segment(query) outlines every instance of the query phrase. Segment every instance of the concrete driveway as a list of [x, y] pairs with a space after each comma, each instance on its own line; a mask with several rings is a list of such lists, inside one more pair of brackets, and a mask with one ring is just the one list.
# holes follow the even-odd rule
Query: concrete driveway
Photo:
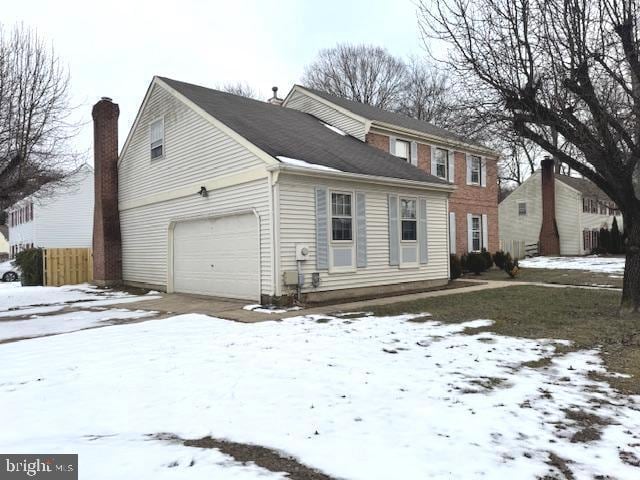
[[127, 308], [158, 311], [163, 313], [172, 314], [177, 314], [198, 313], [218, 317], [224, 317], [225, 312], [249, 312], [243, 309], [244, 306], [253, 302], [242, 300], [176, 293], [169, 294], [161, 293], [161, 298], [152, 300], [142, 300], [139, 302], [129, 303]]

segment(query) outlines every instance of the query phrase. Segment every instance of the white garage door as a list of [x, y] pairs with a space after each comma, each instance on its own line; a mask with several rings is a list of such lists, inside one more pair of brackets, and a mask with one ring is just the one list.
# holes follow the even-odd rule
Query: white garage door
[[259, 230], [257, 217], [252, 214], [237, 215], [180, 222], [174, 226], [173, 284], [175, 292], [198, 294], [252, 300], [260, 300], [259, 265]]

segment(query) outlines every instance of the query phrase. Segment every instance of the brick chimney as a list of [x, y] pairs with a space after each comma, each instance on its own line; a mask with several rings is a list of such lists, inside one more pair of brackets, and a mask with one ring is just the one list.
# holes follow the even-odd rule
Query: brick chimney
[[122, 273], [121, 232], [118, 205], [118, 174], [117, 170], [118, 152], [118, 127], [119, 107], [109, 97], [104, 97], [93, 106], [92, 113], [94, 125], [94, 158], [95, 180], [95, 196], [93, 242], [93, 269], [94, 283], [99, 286], [113, 286], [122, 282]]
[[558, 230], [556, 220], [555, 183], [555, 163], [553, 159], [549, 157], [545, 157], [542, 162], [541, 176], [542, 190], [542, 225], [539, 237], [539, 249], [541, 255], [560, 255], [560, 243]]

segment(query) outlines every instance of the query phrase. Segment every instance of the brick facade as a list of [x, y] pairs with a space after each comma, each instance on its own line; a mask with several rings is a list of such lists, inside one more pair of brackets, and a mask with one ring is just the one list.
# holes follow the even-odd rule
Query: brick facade
[[[498, 199], [497, 164], [496, 159], [487, 159], [486, 178], [486, 187], [466, 184], [466, 157], [464, 152], [455, 151], [454, 158], [454, 182], [457, 188], [450, 196], [449, 205], [449, 211], [455, 213], [456, 223], [456, 253], [459, 255], [468, 252], [467, 214], [481, 215], [486, 214], [488, 226], [488, 251], [493, 252], [499, 250]], [[431, 173], [431, 145], [418, 143], [418, 167], [427, 173]], [[388, 152], [389, 148], [389, 137], [378, 133], [368, 133], [366, 139], [367, 143]]]
[[109, 286], [121, 283], [122, 275], [121, 235], [118, 205], [118, 174], [117, 170], [118, 152], [118, 127], [119, 107], [109, 99], [104, 98], [93, 106], [92, 114], [94, 125], [94, 152], [95, 196], [93, 242], [93, 267], [94, 283], [101, 286]]

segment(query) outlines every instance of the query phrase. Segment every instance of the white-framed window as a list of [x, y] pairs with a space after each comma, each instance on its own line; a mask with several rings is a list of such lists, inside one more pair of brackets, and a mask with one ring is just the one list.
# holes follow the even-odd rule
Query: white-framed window
[[401, 236], [401, 240], [413, 242], [417, 241], [417, 200], [409, 198], [401, 198], [400, 201]]
[[331, 192], [331, 239], [335, 242], [353, 242], [353, 194], [344, 192]]
[[470, 159], [471, 164], [470, 167], [470, 179], [472, 184], [480, 185], [481, 181], [481, 175], [482, 164], [480, 156], [472, 155]]
[[149, 127], [150, 137], [150, 147], [151, 159], [161, 158], [164, 154], [164, 119], [162, 118], [152, 122]]
[[406, 161], [410, 163], [411, 153], [411, 146], [410, 142], [403, 140], [399, 140], [397, 139], [395, 143], [395, 156], [402, 158]]
[[436, 170], [435, 175], [443, 179], [448, 179], [448, 150], [440, 148], [436, 148], [435, 152], [435, 156]]
[[481, 251], [482, 247], [482, 216], [472, 215], [471, 225], [472, 251]]
[[527, 215], [527, 206], [526, 202], [518, 202], [518, 215], [521, 216]]

